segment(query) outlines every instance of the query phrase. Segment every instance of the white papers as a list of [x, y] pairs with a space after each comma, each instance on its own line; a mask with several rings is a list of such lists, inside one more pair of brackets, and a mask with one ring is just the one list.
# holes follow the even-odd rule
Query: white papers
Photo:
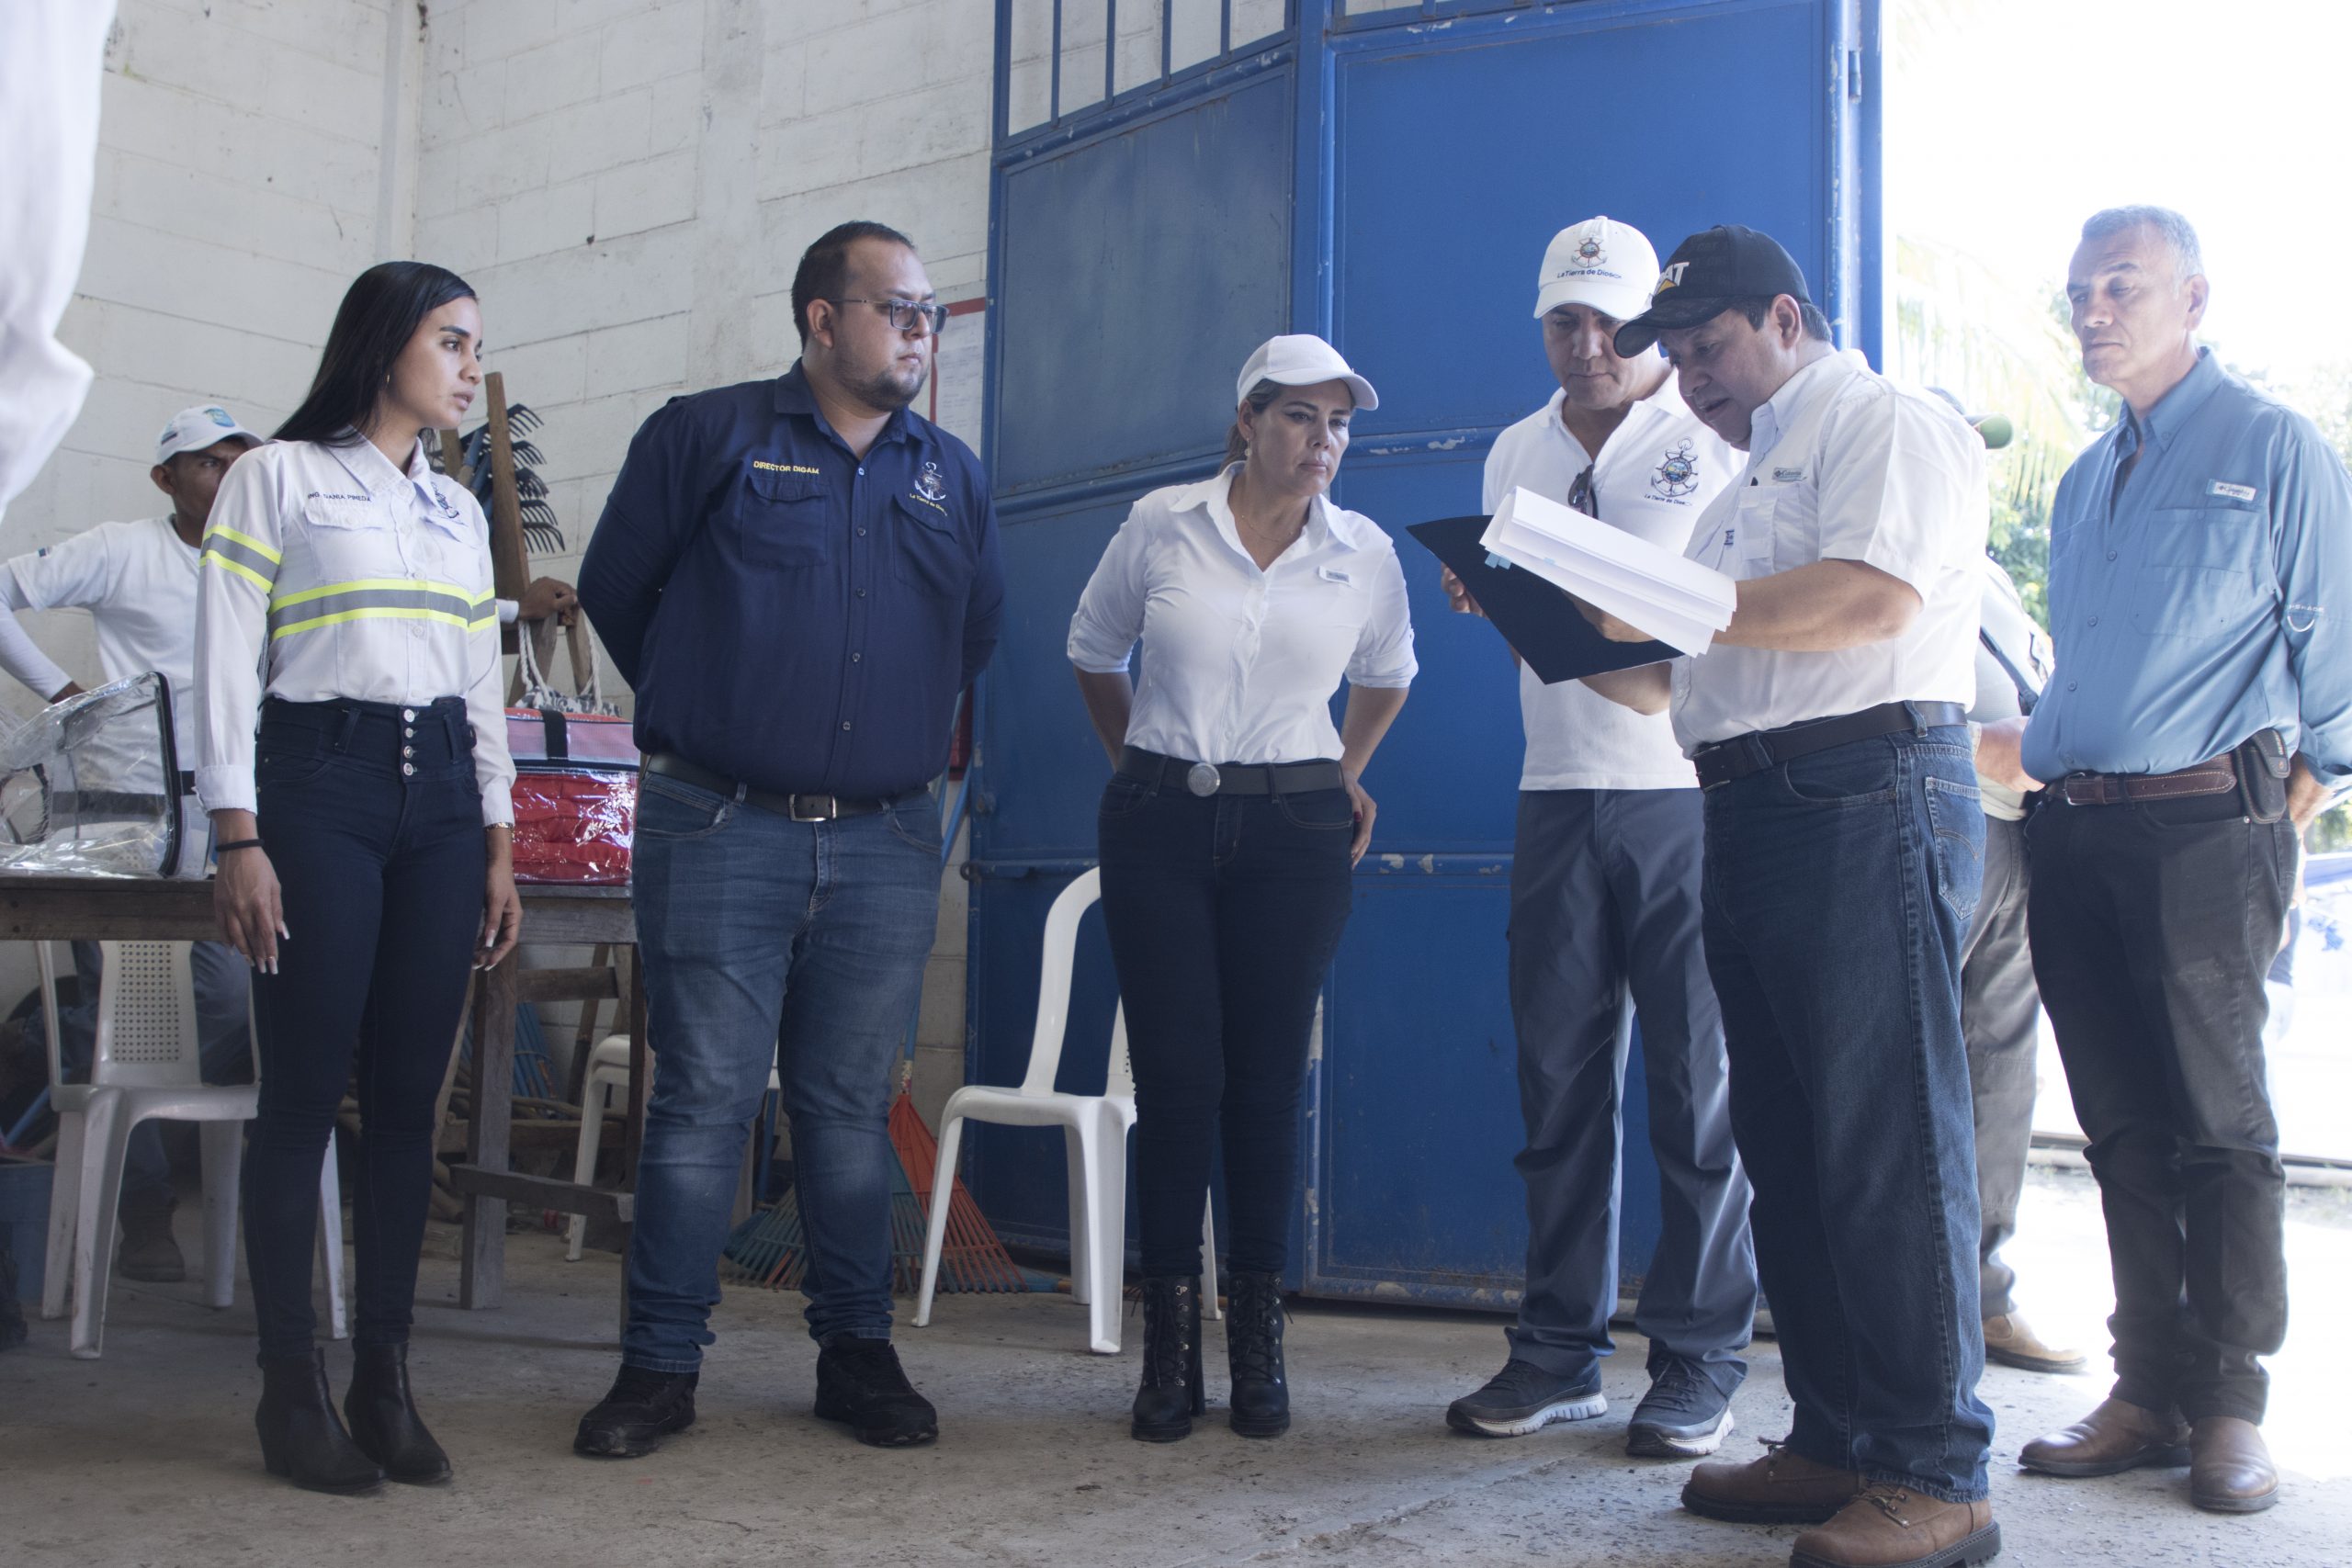
[[1480, 541], [1493, 554], [1686, 653], [1702, 653], [1729, 623], [1736, 604], [1736, 584], [1730, 577], [1522, 488], [1517, 488], [1494, 514]]

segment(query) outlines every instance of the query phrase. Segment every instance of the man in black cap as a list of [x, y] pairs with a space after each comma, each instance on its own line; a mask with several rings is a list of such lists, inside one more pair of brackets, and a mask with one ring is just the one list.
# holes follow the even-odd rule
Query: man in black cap
[[[1983, 1366], [1970, 1082], [1958, 1005], [1962, 943], [1980, 890], [1983, 825], [1967, 727], [1988, 506], [1980, 442], [1959, 414], [1838, 351], [1792, 259], [1766, 235], [1720, 227], [1685, 241], [1666, 265], [1649, 310], [1619, 332], [1621, 355], [1663, 342], [1687, 404], [1748, 463], [1696, 524], [1689, 555], [1736, 580], [1736, 611], [1706, 652], [1589, 682], [1644, 712], [1666, 708], [1704, 791], [1708, 865], [1703, 916], [1707, 964], [1724, 1015], [1735, 1136], [1756, 1193], [1750, 1219], [1761, 1280], [1774, 1314], [1794, 1416], [1788, 1440], [1751, 1464], [1702, 1463], [1682, 1494], [1693, 1512], [1744, 1522], [1815, 1522], [1793, 1545], [1796, 1568], [1958, 1568], [1998, 1553], [1984, 1468], [1993, 1418], [1973, 1391]], [[1588, 608], [1609, 637], [1635, 642], [1646, 634]]]

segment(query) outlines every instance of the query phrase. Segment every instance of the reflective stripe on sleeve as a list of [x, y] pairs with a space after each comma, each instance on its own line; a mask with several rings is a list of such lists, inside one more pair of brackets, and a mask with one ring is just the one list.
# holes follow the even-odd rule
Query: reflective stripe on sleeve
[[267, 592], [272, 588], [281, 558], [280, 553], [248, 536], [224, 527], [214, 526], [203, 537], [204, 551], [199, 563], [217, 566], [248, 581]]

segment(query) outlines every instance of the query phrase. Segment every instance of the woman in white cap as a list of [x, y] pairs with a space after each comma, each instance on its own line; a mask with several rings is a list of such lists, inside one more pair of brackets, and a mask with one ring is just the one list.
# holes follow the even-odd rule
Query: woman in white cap
[[[1137, 1097], [1136, 1159], [1147, 1343], [1131, 1431], [1143, 1441], [1181, 1439], [1204, 1407], [1199, 1343], [1200, 1232], [1213, 1145], [1221, 1138], [1228, 1203], [1230, 1424], [1242, 1436], [1276, 1437], [1289, 1427], [1279, 1301], [1297, 1156], [1297, 1113], [1317, 997], [1350, 910], [1351, 869], [1369, 843], [1375, 807], [1359, 780], [1417, 673], [1405, 584], [1392, 542], [1374, 523], [1328, 500], [1355, 412], [1378, 406], [1373, 387], [1317, 336], [1271, 338], [1244, 365], [1225, 467], [1207, 480], [1155, 491], [1136, 502], [1094, 572], [1074, 616], [1068, 646], [1092, 722], [1115, 767], [1098, 817], [1102, 907], [1126, 1016]], [[1329, 703], [1343, 675], [1351, 686], [1343, 724], [1334, 730]], [[1147, 649], [1141, 682], [1130, 682], [1129, 656], [1139, 638]]]

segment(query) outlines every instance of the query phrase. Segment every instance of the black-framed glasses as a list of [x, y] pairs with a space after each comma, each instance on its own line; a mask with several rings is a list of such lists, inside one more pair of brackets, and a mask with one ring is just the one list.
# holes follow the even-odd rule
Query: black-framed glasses
[[886, 313], [891, 329], [902, 332], [911, 331], [918, 321], [924, 322], [933, 336], [940, 335], [950, 314], [946, 305], [899, 299], [837, 299], [827, 301], [838, 305], [863, 303], [871, 305]]
[[1589, 462], [1573, 481], [1566, 498], [1568, 507], [1598, 520], [1597, 499], [1594, 484], [1595, 464]]

